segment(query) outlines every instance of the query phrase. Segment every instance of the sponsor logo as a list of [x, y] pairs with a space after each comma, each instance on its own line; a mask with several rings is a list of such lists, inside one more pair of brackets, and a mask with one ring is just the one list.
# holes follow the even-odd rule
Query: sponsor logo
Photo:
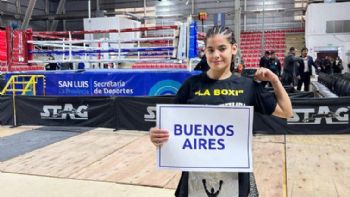
[[288, 119], [288, 124], [321, 124], [322, 120], [328, 125], [341, 124], [349, 124], [349, 112], [350, 106], [346, 107], [342, 107], [331, 109], [327, 106], [318, 106], [320, 107], [310, 108], [305, 108], [293, 109], [294, 114], [293, 118]]
[[144, 114], [144, 120], [147, 122], [156, 122], [156, 106], [148, 106], [147, 109], [147, 113], [149, 114]]
[[76, 108], [74, 108], [72, 104], [64, 104], [63, 106], [59, 105], [44, 105], [43, 108], [43, 112], [40, 113], [42, 119], [59, 119], [64, 120], [70, 118], [68, 119], [77, 120], [87, 120], [88, 118], [88, 105], [81, 105]]
[[177, 81], [171, 80], [163, 80], [156, 83], [156, 84], [152, 86], [148, 94], [150, 96], [168, 95], [175, 95], [182, 84]]
[[61, 88], [88, 88], [89, 86], [89, 81], [58, 81], [58, 87]]

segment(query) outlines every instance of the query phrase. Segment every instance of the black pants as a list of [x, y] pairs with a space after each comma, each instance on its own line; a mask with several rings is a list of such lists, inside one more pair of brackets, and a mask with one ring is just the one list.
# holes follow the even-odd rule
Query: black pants
[[302, 84], [304, 83], [304, 91], [309, 91], [310, 79], [310, 72], [304, 72], [300, 74], [300, 80], [298, 81], [297, 90], [299, 90], [300, 92]]

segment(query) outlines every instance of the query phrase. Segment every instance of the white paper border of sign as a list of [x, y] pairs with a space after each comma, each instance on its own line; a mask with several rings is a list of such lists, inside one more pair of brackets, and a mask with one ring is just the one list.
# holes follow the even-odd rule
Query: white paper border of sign
[[[165, 160], [162, 156], [167, 150], [167, 143], [170, 142], [172, 135], [172, 131], [169, 131], [170, 133], [169, 141], [162, 145], [161, 147], [157, 148], [156, 154], [157, 162], [157, 167], [160, 169], [167, 169], [187, 171], [195, 171], [218, 172], [253, 172], [252, 147], [252, 132], [254, 111], [252, 106], [236, 106], [202, 105], [191, 105], [169, 104], [157, 104], [157, 116], [156, 127], [169, 130], [169, 129], [163, 127], [163, 121], [165, 117], [169, 116], [169, 114], [163, 114], [165, 113], [164, 109], [177, 108], [177, 109], [181, 108], [186, 109], [192, 109], [191, 111], [198, 109], [220, 111], [228, 109], [231, 110], [229, 113], [237, 112], [238, 113], [247, 114], [247, 117], [237, 116], [233, 118], [233, 121], [238, 121], [242, 119], [247, 122], [247, 126], [240, 126], [245, 128], [247, 132], [240, 133], [247, 136], [244, 139], [248, 138], [246, 142], [242, 144], [247, 144], [247, 150], [244, 155], [245, 159], [241, 162], [245, 165], [233, 166], [194, 166], [168, 165], [163, 165]], [[185, 118], [188, 113], [184, 113], [181, 118]], [[225, 119], [225, 117], [220, 116], [219, 119]], [[177, 116], [173, 117], [171, 113], [171, 118], [179, 117]], [[226, 119], [226, 121], [231, 121], [231, 119]], [[221, 161], [217, 160], [216, 162], [220, 163]], [[172, 154], [168, 154], [169, 156], [174, 155]], [[190, 159], [194, 159], [192, 156]], [[199, 117], [194, 117], [198, 119]], [[188, 157], [184, 159], [189, 159]], [[204, 120], [200, 121], [203, 122]], [[213, 116], [214, 115], [208, 115]]]

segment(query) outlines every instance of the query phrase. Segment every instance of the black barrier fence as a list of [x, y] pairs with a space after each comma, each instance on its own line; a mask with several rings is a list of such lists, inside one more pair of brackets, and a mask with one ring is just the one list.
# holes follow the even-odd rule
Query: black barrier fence
[[293, 109], [294, 114], [293, 118], [289, 119], [288, 120], [287, 132], [295, 134], [301, 133], [318, 134], [328, 133], [333, 134], [350, 133], [350, 126], [349, 122], [350, 112], [350, 97], [341, 97], [337, 98], [328, 98], [306, 99], [292, 99]]
[[13, 98], [14, 97], [6, 95], [8, 96], [0, 96], [0, 125], [12, 125], [14, 121], [13, 122], [14, 115], [13, 111], [14, 107], [13, 106]]
[[163, 96], [165, 97], [118, 97], [116, 100], [116, 111], [119, 115], [117, 118], [117, 125], [116, 129], [139, 130], [148, 130], [156, 125], [156, 104], [166, 104], [173, 103], [174, 98], [173, 96], [169, 97]]
[[314, 99], [304, 98], [292, 99], [293, 111], [294, 113], [293, 118], [288, 119], [288, 121], [275, 117], [258, 114], [255, 116], [254, 125], [258, 131], [256, 133], [273, 134], [341, 134], [350, 133], [350, 126], [349, 122], [350, 112], [350, 97], [341, 97], [339, 98], [312, 98]]
[[116, 114], [114, 97], [52, 97], [30, 96], [16, 96], [15, 103], [16, 101], [16, 115], [17, 125], [26, 125], [30, 124], [35, 125], [58, 126], [76, 126], [99, 127], [116, 128]]
[[[75, 126], [102, 127], [131, 130], [147, 130], [156, 125], [156, 104], [165, 104], [173, 102], [174, 97], [73, 97], [49, 97], [15, 96], [15, 104], [17, 125], [35, 125], [58, 126]], [[268, 116], [257, 113], [254, 116], [254, 125], [253, 129], [255, 133], [274, 134], [335, 134], [350, 133], [350, 126], [349, 122], [350, 112], [350, 97], [342, 97], [338, 98], [292, 98], [294, 117], [287, 120], [272, 116]], [[13, 124], [13, 116], [12, 97], [0, 97], [0, 120], [1, 124]]]

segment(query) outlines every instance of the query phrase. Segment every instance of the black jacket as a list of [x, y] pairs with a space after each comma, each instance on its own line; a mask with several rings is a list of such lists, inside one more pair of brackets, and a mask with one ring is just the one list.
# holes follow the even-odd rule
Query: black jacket
[[298, 67], [298, 58], [296, 58], [293, 54], [289, 54], [289, 55], [285, 57], [284, 64], [284, 73], [293, 74], [296, 76], [299, 75], [298, 70], [299, 72]]
[[265, 56], [264, 56], [262, 57], [261, 57], [260, 61], [259, 66], [262, 67], [268, 68], [269, 64], [269, 58]]

